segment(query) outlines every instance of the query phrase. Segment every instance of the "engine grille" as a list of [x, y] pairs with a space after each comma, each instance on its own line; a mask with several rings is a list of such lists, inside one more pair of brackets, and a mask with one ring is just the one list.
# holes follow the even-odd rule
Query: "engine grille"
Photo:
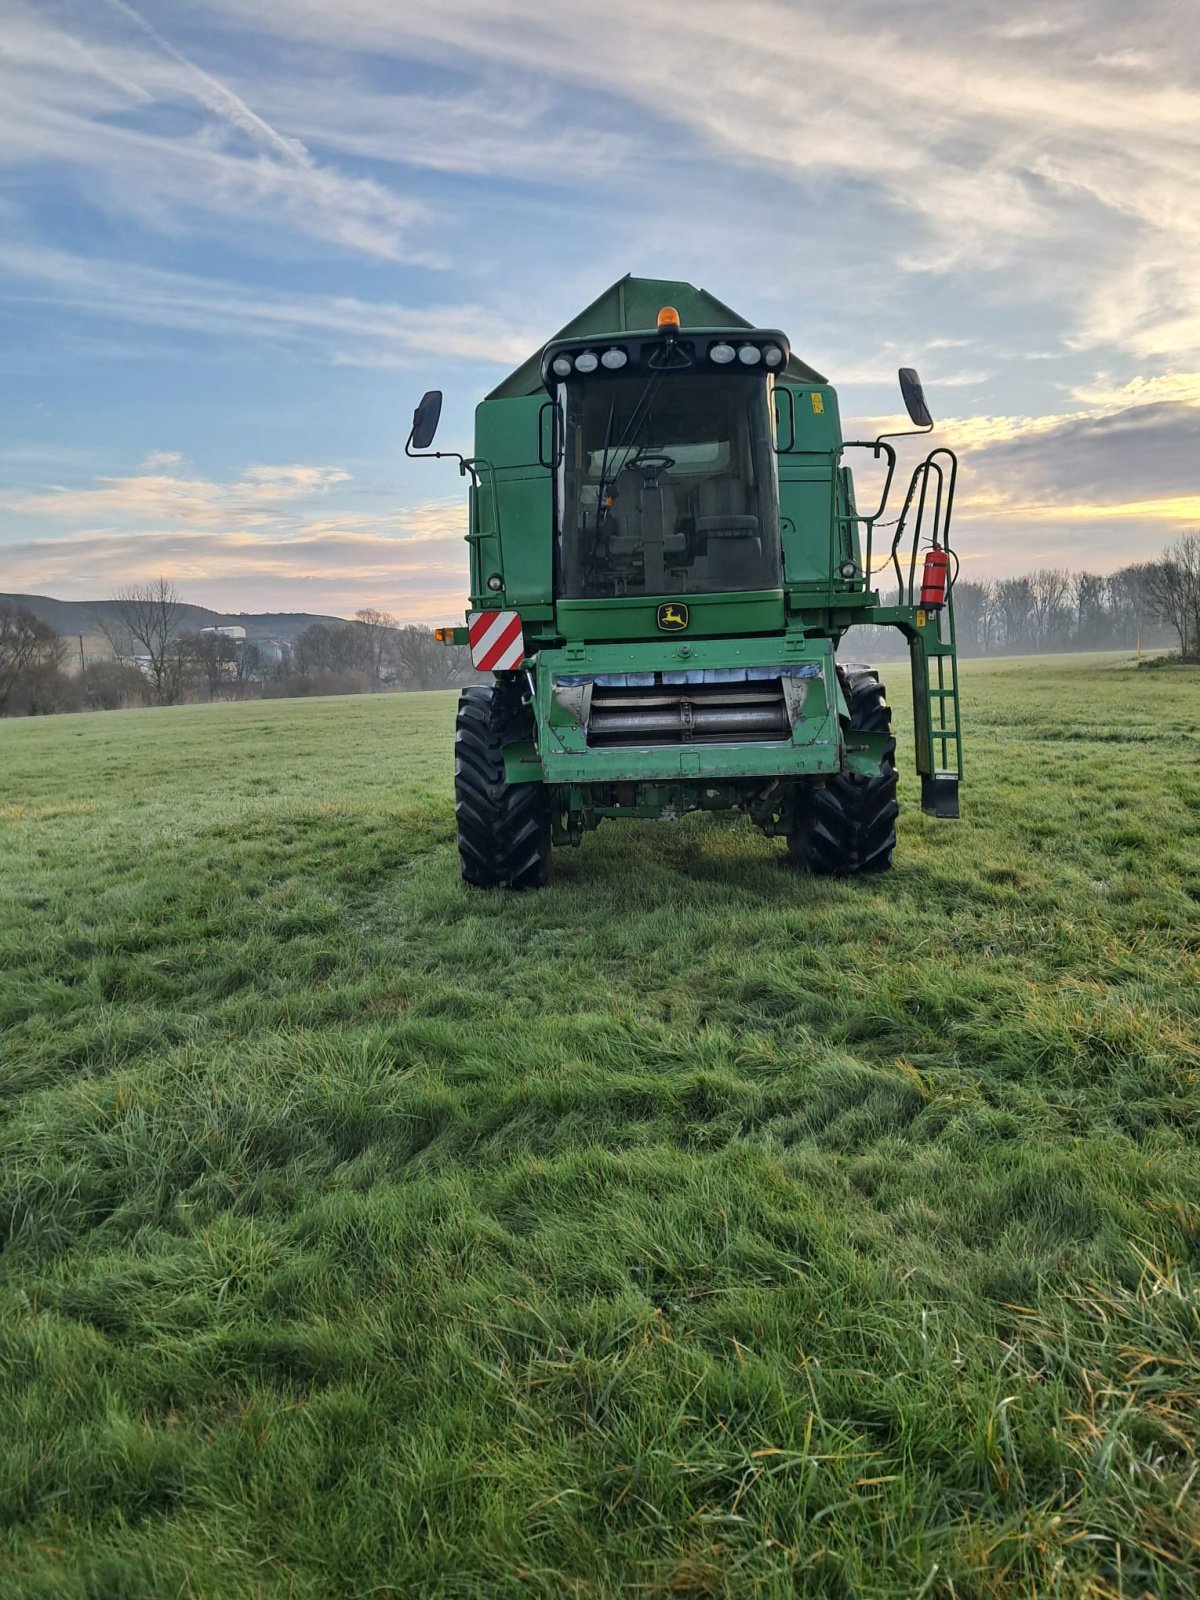
[[755, 682], [662, 684], [630, 686], [593, 686], [586, 738], [590, 747], [655, 746], [697, 744], [739, 744], [788, 740], [791, 732], [781, 678], [766, 678]]

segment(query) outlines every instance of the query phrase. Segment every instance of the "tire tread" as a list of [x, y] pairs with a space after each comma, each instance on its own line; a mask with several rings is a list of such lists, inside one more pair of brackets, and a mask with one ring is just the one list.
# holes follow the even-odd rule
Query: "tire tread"
[[505, 777], [504, 743], [526, 736], [531, 715], [512, 686], [501, 682], [493, 686], [468, 686], [461, 691], [455, 730], [455, 807], [462, 878], [477, 887], [521, 890], [543, 886], [549, 878], [551, 843], [550, 801], [544, 783], [510, 784]]
[[889, 735], [877, 775], [839, 774], [813, 793], [808, 813], [789, 838], [789, 853], [794, 864], [815, 875], [843, 876], [888, 871], [893, 863], [898, 811], [894, 740], [891, 736], [891, 715], [884, 686], [875, 670], [863, 664], [848, 664], [837, 668], [853, 729]]

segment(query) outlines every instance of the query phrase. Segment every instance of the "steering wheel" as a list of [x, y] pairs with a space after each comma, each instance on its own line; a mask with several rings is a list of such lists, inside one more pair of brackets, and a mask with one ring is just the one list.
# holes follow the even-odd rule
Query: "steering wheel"
[[639, 471], [643, 476], [645, 488], [655, 487], [658, 475], [661, 471], [668, 470], [676, 465], [676, 460], [665, 453], [651, 452], [635, 456], [627, 465], [633, 469]]

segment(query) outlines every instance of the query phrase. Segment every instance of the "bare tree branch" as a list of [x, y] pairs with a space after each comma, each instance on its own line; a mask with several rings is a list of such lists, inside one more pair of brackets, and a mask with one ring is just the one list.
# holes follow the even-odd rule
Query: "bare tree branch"
[[1185, 535], [1168, 548], [1161, 560], [1150, 564], [1146, 571], [1146, 589], [1151, 608], [1157, 616], [1175, 630], [1179, 638], [1182, 657], [1186, 660], [1200, 660], [1200, 531]]
[[135, 660], [146, 674], [152, 686], [153, 698], [160, 705], [174, 704], [182, 696], [186, 674], [186, 660], [180, 644], [184, 605], [179, 593], [167, 578], [161, 576], [148, 584], [128, 586], [114, 594], [115, 622], [103, 628], [118, 660]]
[[61, 676], [67, 646], [49, 625], [41, 621], [27, 610], [7, 605], [0, 606], [0, 715], [8, 714], [21, 701], [19, 709], [57, 709], [46, 702], [56, 697], [57, 691], [52, 691], [52, 681]]

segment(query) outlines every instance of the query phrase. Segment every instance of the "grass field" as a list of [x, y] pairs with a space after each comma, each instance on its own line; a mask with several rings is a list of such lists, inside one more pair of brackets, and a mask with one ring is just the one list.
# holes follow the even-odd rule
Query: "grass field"
[[903, 816], [896, 872], [884, 880], [839, 883], [796, 878], [780, 866], [781, 849], [735, 819], [606, 827], [555, 861], [555, 883], [540, 896], [479, 895], [459, 885], [451, 809], [453, 697], [422, 695], [190, 708], [0, 724], [0, 1019], [6, 1115], [0, 1152], [0, 1594], [6, 1600], [266, 1596], [1186, 1596], [1200, 1584], [1200, 673], [1064, 659], [964, 668], [968, 774], [959, 824], [919, 815], [901, 669], [889, 669], [901, 730]]

